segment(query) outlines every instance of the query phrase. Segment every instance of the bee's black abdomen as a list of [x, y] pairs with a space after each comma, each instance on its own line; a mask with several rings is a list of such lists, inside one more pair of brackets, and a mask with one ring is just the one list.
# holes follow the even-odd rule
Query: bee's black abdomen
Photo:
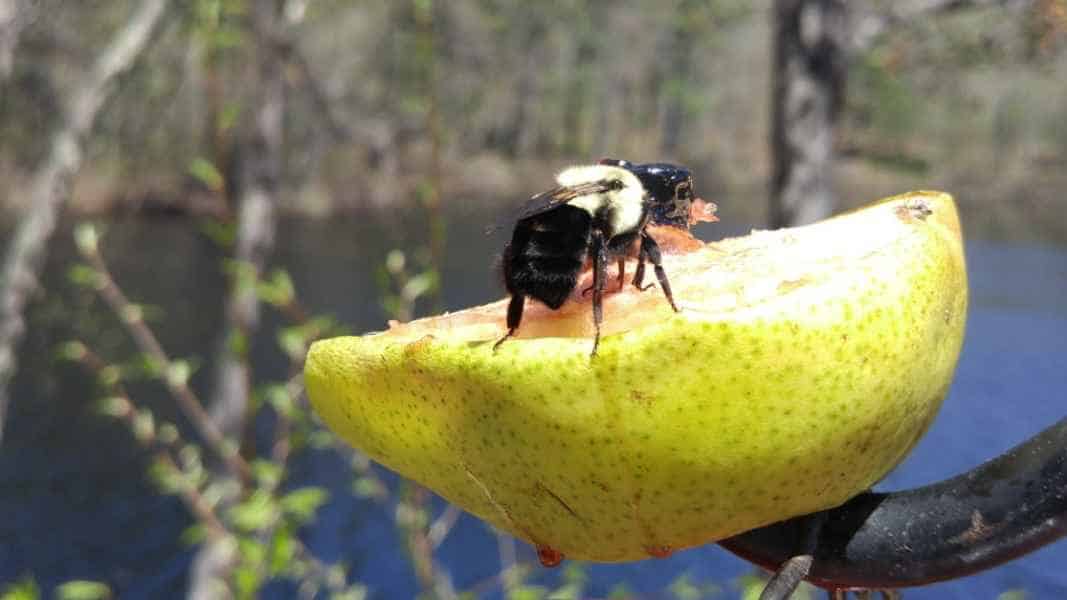
[[558, 309], [566, 300], [577, 284], [578, 277], [587, 255], [592, 218], [587, 211], [570, 206], [562, 205], [552, 210], [517, 222], [511, 243], [505, 249], [504, 260], [505, 283], [509, 292], [535, 298], [552, 309]]

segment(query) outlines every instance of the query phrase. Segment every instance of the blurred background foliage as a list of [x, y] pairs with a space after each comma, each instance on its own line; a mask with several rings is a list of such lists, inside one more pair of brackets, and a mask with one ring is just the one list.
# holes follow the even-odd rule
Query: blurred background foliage
[[[284, 39], [289, 103], [285, 118], [286, 151], [283, 210], [313, 215], [414, 206], [422, 178], [434, 168], [427, 118], [433, 110], [439, 126], [441, 195], [451, 203], [510, 204], [539, 188], [560, 166], [609, 154], [641, 160], [671, 159], [693, 166], [706, 196], [735, 199], [721, 212], [757, 222], [765, 215], [770, 103], [769, 1], [679, 0], [664, 3], [570, 0], [545, 4], [510, 0], [427, 2], [318, 2], [292, 2], [290, 10], [307, 12]], [[1067, 236], [1055, 214], [1067, 153], [1067, 111], [1062, 83], [1067, 77], [1062, 2], [1042, 0], [1034, 10], [1007, 12], [999, 4], [904, 23], [852, 60], [844, 114], [836, 143], [841, 159], [835, 176], [845, 206], [918, 185], [947, 188], [982, 209], [964, 211], [971, 233], [1002, 238]], [[173, 211], [226, 215], [234, 210], [225, 193], [242, 119], [247, 119], [254, 46], [248, 43], [246, 0], [194, 0], [180, 3], [99, 120], [88, 147], [88, 162], [77, 176], [71, 203], [76, 212]], [[18, 60], [6, 78], [0, 105], [0, 175], [8, 186], [4, 209], [18, 211], [25, 175], [44, 155], [61, 96], [134, 4], [120, 1], [81, 3], [41, 0], [33, 3], [35, 17], [22, 32]]]

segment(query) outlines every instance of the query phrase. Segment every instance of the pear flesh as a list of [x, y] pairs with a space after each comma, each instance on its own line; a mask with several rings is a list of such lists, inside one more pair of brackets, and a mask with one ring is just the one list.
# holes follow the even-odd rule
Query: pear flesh
[[504, 333], [505, 301], [392, 327], [388, 332], [318, 341], [310, 349], [305, 374], [310, 403], [330, 428], [365, 454], [501, 529], [538, 546], [542, 557], [612, 562], [658, 557], [791, 517], [833, 507], [870, 487], [900, 462], [930, 425], [950, 384], [963, 339], [967, 302], [966, 273], [957, 211], [950, 195], [915, 191], [806, 227], [759, 232], [663, 257], [681, 313], [673, 313], [659, 289], [627, 289], [606, 295], [603, 334], [598, 355], [591, 359], [592, 330], [589, 299], [578, 292], [557, 312], [530, 302], [517, 337], [493, 352], [492, 343]]

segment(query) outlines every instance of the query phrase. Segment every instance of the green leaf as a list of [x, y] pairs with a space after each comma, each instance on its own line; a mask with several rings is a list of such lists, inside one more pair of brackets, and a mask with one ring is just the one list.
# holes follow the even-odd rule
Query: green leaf
[[280, 527], [275, 533], [269, 549], [268, 563], [270, 576], [278, 576], [286, 574], [288, 567], [296, 560], [296, 542], [291, 531], [284, 527]]
[[279, 465], [266, 459], [256, 459], [250, 464], [253, 477], [261, 486], [273, 488], [278, 485], [283, 474], [283, 468]]
[[319, 429], [312, 432], [308, 437], [308, 445], [314, 449], [324, 449], [333, 448], [337, 443], [336, 437], [329, 431], [323, 429]]
[[568, 583], [547, 594], [547, 600], [578, 600], [582, 594], [582, 585], [577, 583]]
[[166, 379], [168, 384], [174, 387], [182, 387], [186, 386], [194, 370], [193, 366], [189, 361], [179, 359], [171, 361], [166, 371]]
[[118, 418], [122, 418], [129, 414], [132, 409], [132, 407], [125, 397], [112, 396], [100, 399], [97, 404], [97, 409], [102, 415]]
[[267, 384], [261, 387], [259, 394], [265, 402], [269, 404], [277, 413], [287, 418], [292, 418], [295, 409], [295, 405], [286, 386], [283, 384], [274, 383], [276, 384]]
[[88, 353], [87, 347], [81, 341], [68, 341], [57, 346], [56, 354], [61, 360], [77, 362], [86, 357]]
[[111, 387], [119, 383], [122, 379], [122, 371], [120, 367], [116, 365], [107, 365], [100, 369], [97, 375], [98, 380], [104, 387]]
[[75, 227], [73, 235], [76, 245], [79, 251], [86, 256], [96, 255], [98, 251], [99, 236], [96, 227], [90, 223], [80, 223]]
[[243, 109], [242, 105], [237, 102], [229, 102], [224, 105], [218, 117], [217, 125], [220, 131], [225, 131], [237, 124]]
[[280, 501], [283, 511], [300, 524], [307, 523], [313, 519], [319, 507], [329, 499], [329, 493], [325, 488], [317, 487], [304, 487], [292, 491], [284, 495]]
[[161, 443], [166, 444], [175, 444], [180, 438], [180, 434], [176, 426], [170, 423], [163, 422], [159, 427], [158, 438]]
[[100, 287], [103, 281], [100, 275], [95, 269], [83, 264], [75, 264], [68, 269], [67, 274], [68, 280], [75, 285], [81, 287], [96, 289]]
[[364, 585], [358, 584], [353, 584], [340, 593], [335, 593], [329, 596], [330, 600], [365, 600], [368, 596], [368, 590]]
[[374, 498], [383, 496], [383, 489], [381, 484], [377, 479], [369, 477], [358, 477], [353, 484], [353, 494], [360, 498]]
[[412, 302], [425, 295], [433, 292], [437, 290], [439, 279], [436, 271], [425, 271], [412, 278], [404, 285], [401, 295], [405, 301]]
[[226, 348], [234, 357], [245, 357], [248, 355], [249, 343], [248, 336], [236, 328], [229, 331], [226, 341]]
[[121, 317], [126, 323], [135, 324], [143, 321], [143, 311], [140, 305], [133, 302], [122, 307], [121, 312]]
[[742, 600], [758, 600], [767, 584], [767, 578], [752, 574], [747, 574], [738, 578], [737, 582], [741, 589], [741, 596]]
[[224, 249], [229, 249], [234, 245], [236, 238], [236, 223], [223, 221], [215, 219], [205, 220], [200, 224], [199, 228], [202, 233], [220, 247]]
[[241, 294], [254, 290], [258, 282], [258, 274], [255, 265], [248, 261], [232, 259], [223, 260], [223, 270], [231, 279], [232, 284], [236, 293]]
[[202, 543], [207, 540], [207, 528], [202, 524], [196, 523], [184, 529], [179, 538], [179, 540], [183, 545], [192, 546]]
[[635, 595], [626, 583], [618, 583], [612, 587], [608, 595], [609, 600], [626, 600], [633, 597]]
[[34, 579], [30, 576], [26, 576], [21, 580], [6, 587], [0, 595], [0, 600], [38, 600], [40, 597], [40, 591]]
[[547, 589], [541, 586], [531, 586], [523, 585], [512, 589], [508, 594], [508, 600], [540, 600], [544, 598], [547, 593]]
[[156, 429], [154, 417], [151, 411], [143, 408], [135, 413], [132, 422], [132, 428], [135, 438], [142, 443], [150, 442], [154, 438]]
[[236, 589], [235, 597], [242, 600], [256, 598], [260, 587], [262, 584], [262, 580], [257, 569], [247, 566], [242, 566], [235, 569], [233, 573], [233, 579]]
[[133, 374], [149, 379], [154, 379], [161, 378], [164, 372], [165, 363], [153, 356], [145, 353], [139, 355], [132, 360], [125, 364], [123, 370], [128, 373]]
[[294, 301], [295, 295], [295, 289], [291, 279], [287, 272], [283, 270], [274, 270], [269, 279], [261, 281], [257, 288], [259, 296], [263, 301], [277, 307], [282, 307], [290, 305]]
[[278, 507], [270, 496], [262, 492], [257, 491], [244, 501], [230, 508], [229, 515], [234, 525], [243, 532], [255, 532], [266, 528], [276, 521], [278, 517]]
[[108, 585], [99, 582], [86, 580], [73, 580], [59, 585], [56, 589], [56, 596], [61, 600], [97, 600], [109, 598], [113, 595]]
[[203, 157], [196, 157], [190, 163], [188, 169], [188, 173], [210, 190], [214, 192], [223, 192], [225, 185], [225, 180], [222, 174], [216, 166], [210, 161]]
[[395, 276], [404, 273], [406, 265], [406, 257], [403, 251], [395, 249], [386, 254], [385, 267], [387, 273]]
[[291, 357], [303, 357], [306, 346], [306, 337], [300, 327], [287, 327], [278, 331], [277, 336], [277, 340], [279, 345], [286, 354]]
[[1028, 596], [1027, 592], [1023, 589], [1017, 588], [1002, 592], [998, 595], [996, 600], [1025, 600]]
[[153, 461], [148, 470], [149, 477], [161, 491], [166, 494], [175, 494], [187, 488], [187, 482], [184, 474], [169, 463], [163, 460], [159, 459]]
[[669, 589], [672, 595], [678, 600], [699, 600], [702, 596], [700, 589], [690, 581], [688, 573], [683, 573], [670, 584]]
[[566, 583], [570, 583], [583, 585], [589, 580], [584, 566], [582, 563], [574, 561], [569, 561], [564, 569], [563, 579]]

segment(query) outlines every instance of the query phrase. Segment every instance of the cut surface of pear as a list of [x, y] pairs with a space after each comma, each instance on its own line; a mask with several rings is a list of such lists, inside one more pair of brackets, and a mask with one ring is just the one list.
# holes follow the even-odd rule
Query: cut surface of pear
[[917, 192], [894, 197], [816, 224], [727, 239], [663, 258], [681, 312], [674, 314], [658, 288], [608, 292], [599, 354], [592, 358], [591, 300], [578, 292], [557, 312], [529, 302], [518, 335], [493, 352], [493, 342], [505, 332], [506, 301], [393, 326], [386, 332], [318, 341], [310, 349], [304, 373], [311, 405], [334, 432], [378, 462], [426, 486], [466, 510], [554, 556], [610, 562], [661, 556], [783, 519], [836, 506], [875, 483], [905, 456], [931, 423], [950, 384], [963, 339], [968, 287], [958, 218], [952, 197], [938, 192]]

